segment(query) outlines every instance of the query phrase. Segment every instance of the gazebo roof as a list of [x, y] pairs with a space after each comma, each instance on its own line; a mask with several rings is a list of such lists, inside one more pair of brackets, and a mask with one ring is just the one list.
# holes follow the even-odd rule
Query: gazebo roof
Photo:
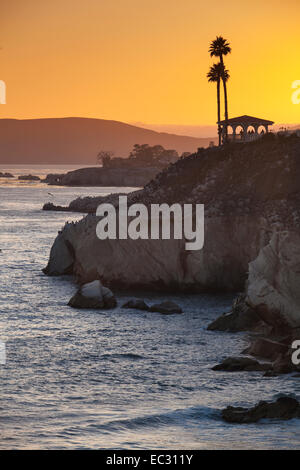
[[230, 125], [233, 124], [245, 124], [250, 125], [254, 124], [267, 125], [272, 125], [275, 123], [272, 121], [258, 118], [246, 115], [241, 116], [233, 118], [227, 120], [223, 120], [216, 123], [219, 124], [226, 124], [226, 123]]

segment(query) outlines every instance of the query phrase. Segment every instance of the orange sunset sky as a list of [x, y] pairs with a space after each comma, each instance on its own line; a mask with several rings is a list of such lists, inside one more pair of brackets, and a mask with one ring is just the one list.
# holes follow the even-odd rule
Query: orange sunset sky
[[231, 76], [228, 87], [230, 116], [249, 114], [286, 123], [300, 123], [300, 105], [291, 104], [292, 82], [300, 79], [300, 0], [229, 0], [225, 1], [173, 0], [1, 0], [0, 31], [0, 79], [7, 83], [7, 104], [0, 106], [0, 118], [28, 118], [78, 116], [157, 124], [208, 125], [216, 123], [216, 87], [207, 83], [206, 74], [213, 62], [208, 53], [209, 41], [221, 34], [231, 42], [232, 54], [224, 59]]

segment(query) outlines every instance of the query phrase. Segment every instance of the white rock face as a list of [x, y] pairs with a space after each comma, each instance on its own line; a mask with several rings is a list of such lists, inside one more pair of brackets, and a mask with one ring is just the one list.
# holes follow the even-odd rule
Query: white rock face
[[102, 285], [99, 280], [95, 280], [95, 281], [85, 284], [81, 287], [80, 292], [84, 297], [89, 297], [89, 298], [93, 297], [98, 299], [101, 300], [103, 299], [103, 294], [102, 289], [107, 289], [102, 286]]
[[285, 232], [274, 233], [270, 243], [261, 250], [257, 258], [249, 264], [249, 275], [247, 293], [247, 300], [250, 305], [256, 308], [259, 314], [266, 322], [275, 326], [285, 325], [294, 328], [300, 327], [300, 237], [298, 233], [285, 231]]
[[103, 286], [99, 280], [92, 281], [94, 282], [87, 283], [80, 287], [76, 293], [70, 300], [68, 305], [75, 308], [89, 308], [93, 309], [110, 308], [114, 308], [116, 305], [116, 301], [114, 296], [111, 290]]
[[[72, 273], [73, 268], [74, 258], [72, 251], [68, 247], [68, 243], [64, 237], [59, 234], [56, 239], [52, 247], [51, 251], [51, 255], [55, 260], [55, 264], [53, 265], [53, 269], [51, 273], [53, 275], [68, 274]], [[43, 270], [47, 275], [47, 268]]]
[[51, 251], [48, 265], [45, 272], [51, 275], [63, 274], [65, 266], [69, 265], [69, 257], [72, 252], [74, 262], [73, 271], [79, 281], [85, 283], [95, 279], [101, 279], [102, 283], [114, 286], [133, 287], [192, 289], [196, 291], [207, 290], [223, 290], [232, 291], [243, 289], [249, 261], [256, 258], [260, 250], [269, 240], [268, 232], [263, 220], [259, 221], [249, 216], [221, 217], [213, 217], [205, 219], [205, 235], [204, 248], [200, 251], [185, 251], [185, 240], [99, 240], [96, 235], [96, 225], [99, 219], [93, 215], [89, 215], [76, 224], [68, 224], [56, 239]]

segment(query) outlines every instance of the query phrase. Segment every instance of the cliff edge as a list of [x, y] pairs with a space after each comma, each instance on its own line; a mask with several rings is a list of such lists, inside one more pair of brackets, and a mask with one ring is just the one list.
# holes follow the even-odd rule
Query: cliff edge
[[[140, 191], [135, 191], [128, 196], [128, 204], [141, 202], [148, 206], [152, 203], [203, 203], [205, 207], [205, 237], [204, 248], [200, 251], [185, 251], [183, 240], [99, 240], [96, 235], [96, 225], [99, 219], [92, 213], [76, 223], [66, 224], [55, 240], [45, 272], [49, 275], [73, 273], [79, 282], [87, 282], [98, 278], [106, 285], [125, 288], [140, 287], [154, 289], [194, 291], [243, 291], [249, 272], [247, 295], [252, 307], [266, 305], [259, 310], [267, 317], [269, 311], [281, 311], [280, 319], [293, 326], [298, 325], [300, 314], [298, 314], [299, 298], [298, 256], [300, 252], [299, 226], [300, 206], [299, 180], [300, 176], [300, 138], [295, 135], [287, 137], [267, 135], [257, 141], [243, 144], [232, 144], [219, 148], [199, 149], [198, 153], [179, 160], [160, 173]], [[271, 313], [271, 322], [275, 322], [275, 315]]]

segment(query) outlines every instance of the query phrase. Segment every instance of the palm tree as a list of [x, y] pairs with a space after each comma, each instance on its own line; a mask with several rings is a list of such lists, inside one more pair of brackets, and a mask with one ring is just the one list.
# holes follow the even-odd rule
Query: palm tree
[[[225, 71], [225, 67], [223, 57], [224, 56], [230, 53], [231, 53], [231, 48], [229, 42], [221, 36], [217, 36], [215, 40], [212, 41], [210, 45], [209, 52], [211, 57], [215, 56], [220, 58], [220, 62], [224, 68], [224, 72]], [[228, 107], [227, 88], [226, 83], [229, 77], [229, 75], [226, 81], [225, 76], [222, 78], [224, 91], [225, 113], [225, 119], [227, 122], [228, 118]], [[227, 126], [226, 128], [226, 137], [227, 135]]]
[[[227, 87], [226, 85], [230, 77], [229, 72], [225, 67], [225, 65], [220, 63], [220, 64], [222, 68], [221, 74], [224, 90], [225, 111], [225, 117], [226, 121], [228, 120], [228, 116], [227, 99]], [[225, 131], [226, 141], [228, 140], [228, 129], [226, 125]]]
[[[217, 63], [212, 66], [207, 74], [208, 81], [212, 83], [217, 83], [217, 106], [218, 122], [220, 122], [221, 118], [220, 97], [220, 84], [221, 80], [226, 83], [229, 78], [229, 73], [221, 63]], [[219, 147], [221, 144], [221, 133], [220, 124], [218, 124], [218, 125]]]

